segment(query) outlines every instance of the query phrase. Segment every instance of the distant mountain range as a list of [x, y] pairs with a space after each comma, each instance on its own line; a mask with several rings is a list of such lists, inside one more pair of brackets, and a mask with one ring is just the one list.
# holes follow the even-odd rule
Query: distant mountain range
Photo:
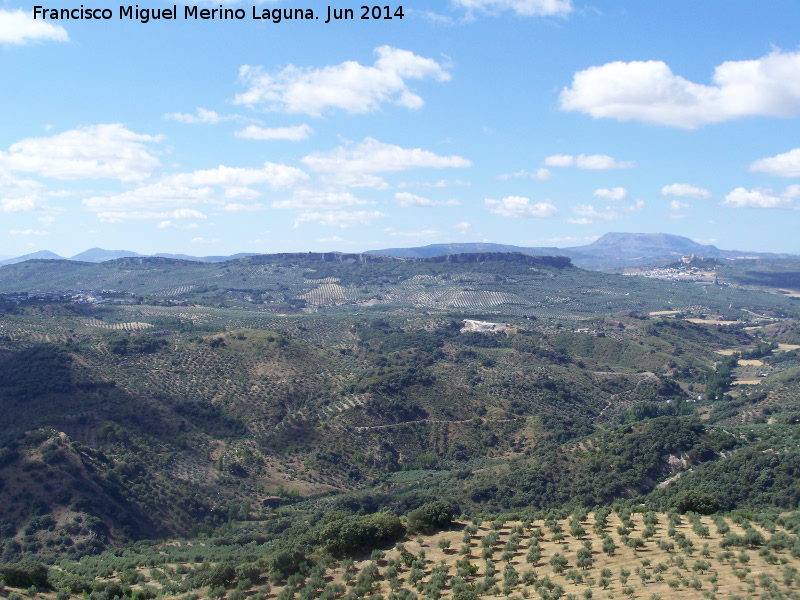
[[694, 254], [704, 258], [733, 259], [749, 257], [766, 259], [799, 258], [795, 255], [751, 252], [734, 250], [721, 250], [715, 246], [699, 244], [686, 237], [662, 233], [650, 234], [611, 232], [588, 245], [562, 248], [554, 247], [525, 247], [488, 243], [469, 243], [435, 244], [421, 247], [380, 249], [367, 251], [366, 254], [391, 256], [402, 258], [428, 257], [437, 255], [479, 252], [518, 252], [537, 255], [560, 255], [569, 257], [576, 266], [592, 270], [609, 270], [674, 260], [686, 255]]
[[[752, 252], [733, 250], [722, 250], [712, 245], [701, 245], [686, 237], [660, 233], [652, 234], [611, 232], [588, 245], [561, 248], [557, 247], [528, 247], [491, 243], [463, 243], [435, 244], [419, 247], [370, 250], [364, 254], [389, 256], [399, 258], [426, 258], [434, 256], [469, 253], [520, 252], [524, 254], [566, 256], [578, 267], [593, 270], [612, 270], [674, 260], [684, 255], [694, 254], [699, 257], [723, 259], [752, 258], [773, 259], [800, 258], [796, 255]], [[256, 253], [240, 253], [227, 256], [208, 256], [202, 257], [180, 254], [159, 253], [152, 255], [144, 255], [131, 251], [93, 248], [66, 259], [50, 251], [42, 251], [0, 261], [0, 266], [14, 264], [34, 259], [52, 259], [96, 263], [123, 258], [152, 256], [207, 263], [223, 262], [254, 255]]]
[[0, 266], [14, 264], [34, 259], [55, 260], [68, 260], [80, 262], [98, 263], [121, 258], [151, 256], [199, 262], [222, 262], [255, 255], [254, 253], [240, 253], [228, 256], [213, 256], [199, 257], [181, 254], [160, 253], [152, 255], [144, 255], [136, 252], [124, 250], [108, 250], [100, 248], [93, 248], [68, 258], [67, 258], [46, 250], [20, 256], [0, 261]]

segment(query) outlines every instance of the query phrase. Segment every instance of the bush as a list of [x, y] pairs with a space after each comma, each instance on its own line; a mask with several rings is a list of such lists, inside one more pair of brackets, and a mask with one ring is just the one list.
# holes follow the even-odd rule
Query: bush
[[408, 527], [411, 532], [430, 532], [450, 527], [454, 514], [454, 510], [451, 504], [445, 501], [436, 501], [434, 502], [425, 504], [419, 508], [412, 511], [408, 514]]
[[687, 512], [692, 512], [700, 514], [711, 514], [717, 512], [720, 508], [720, 501], [713, 495], [695, 490], [687, 490], [679, 493], [670, 500], [669, 504], [671, 508], [675, 508], [679, 513], [683, 514]]
[[210, 584], [212, 588], [221, 587], [226, 588], [231, 586], [237, 578], [236, 568], [233, 563], [228, 560], [217, 565], [214, 570], [210, 580]]
[[22, 561], [22, 562], [11, 564], [0, 564], [0, 579], [5, 580], [6, 585], [18, 588], [28, 588], [31, 586], [35, 586], [41, 589], [50, 587], [48, 579], [48, 570], [46, 566], [40, 563], [29, 561]]
[[281, 550], [272, 555], [268, 562], [270, 573], [270, 577], [278, 580], [282, 580], [292, 574], [296, 573], [302, 569], [308, 562], [304, 554], [296, 550], [288, 549], [290, 550]]
[[371, 515], [361, 516], [349, 516], [337, 513], [327, 516], [318, 526], [316, 532], [316, 541], [324, 547], [326, 551], [336, 556], [346, 556], [365, 550], [374, 549], [394, 541], [401, 537], [404, 531], [401, 521], [397, 516], [389, 512], [382, 512]]

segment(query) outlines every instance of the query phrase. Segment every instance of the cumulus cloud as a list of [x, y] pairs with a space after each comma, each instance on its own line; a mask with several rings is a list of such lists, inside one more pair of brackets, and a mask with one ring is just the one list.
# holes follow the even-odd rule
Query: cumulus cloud
[[574, 166], [575, 162], [574, 156], [570, 155], [552, 155], [545, 158], [544, 163], [546, 166], [555, 167], [570, 167]]
[[577, 218], [569, 218], [568, 222], [576, 224], [590, 224], [599, 221], [610, 221], [617, 220], [621, 217], [621, 213], [633, 213], [642, 211], [646, 206], [644, 201], [638, 199], [629, 205], [620, 207], [615, 207], [607, 206], [603, 208], [598, 208], [591, 204], [578, 204], [571, 207], [572, 212], [576, 215]]
[[377, 58], [373, 66], [366, 66], [354, 61], [347, 61], [341, 64], [317, 69], [304, 69], [291, 65], [276, 73], [266, 73], [262, 67], [245, 65], [240, 68], [239, 79], [247, 87], [246, 91], [235, 96], [234, 103], [254, 107], [259, 106], [268, 110], [306, 114], [318, 117], [328, 110], [337, 109], [353, 114], [361, 114], [376, 111], [382, 104], [391, 103], [413, 109], [420, 108], [424, 103], [420, 96], [412, 92], [406, 80], [432, 78], [441, 82], [449, 80], [450, 76], [443, 66], [431, 59], [418, 56], [412, 52], [385, 46], [375, 48]]
[[164, 115], [164, 118], [187, 124], [215, 124], [226, 121], [241, 120], [244, 118], [240, 115], [220, 115], [214, 111], [198, 107], [195, 114], [187, 113], [172, 113]]
[[675, 183], [676, 184], [666, 185], [662, 187], [661, 194], [663, 196], [673, 196], [682, 198], [705, 199], [710, 199], [712, 196], [711, 192], [703, 188], [689, 184]]
[[509, 196], [500, 200], [490, 199], [486, 199], [485, 203], [490, 212], [508, 217], [517, 218], [550, 218], [558, 215], [559, 211], [553, 204], [547, 201], [532, 203], [529, 198], [517, 196]]
[[[599, 220], [615, 220], [619, 218], [619, 215], [617, 211], [607, 208], [599, 211], [593, 204], [578, 204], [571, 208], [572, 212], [580, 218], [580, 224], [585, 224]], [[570, 220], [570, 222], [575, 222], [574, 220]]]
[[435, 229], [423, 229], [425, 230], [413, 231], [393, 231], [389, 233], [390, 236], [403, 238], [420, 240], [427, 239], [436, 239], [441, 237], [441, 232]]
[[608, 189], [604, 188], [596, 189], [593, 196], [608, 201], [625, 201], [628, 197], [628, 193], [626, 189], [622, 187], [614, 187], [616, 188]]
[[259, 205], [249, 205], [241, 203], [228, 203], [218, 199], [220, 195], [229, 200], [252, 200], [260, 194], [246, 186], [255, 185], [265, 185], [273, 189], [287, 188], [307, 180], [309, 176], [298, 168], [267, 162], [261, 169], [229, 167], [222, 165], [216, 168], [168, 175], [155, 182], [122, 193], [91, 197], [83, 200], [84, 207], [97, 215], [101, 221], [120, 222], [129, 219], [181, 219], [206, 218], [203, 214], [191, 207], [203, 204], [221, 205], [223, 210], [238, 212], [246, 210], [257, 210]]
[[304, 189], [294, 191], [292, 198], [285, 200], [272, 202], [272, 208], [285, 209], [306, 210], [319, 209], [326, 210], [339, 209], [352, 206], [371, 204], [372, 202], [358, 198], [349, 192], [337, 192], [310, 190]]
[[464, 221], [462, 221], [455, 224], [453, 227], [462, 231], [465, 231], [471, 227], [471, 223]]
[[751, 116], [792, 117], [800, 115], [800, 53], [775, 51], [759, 59], [742, 61], [727, 61], [715, 68], [711, 85], [695, 83], [673, 73], [669, 66], [661, 61], [611, 62], [575, 73], [571, 86], [562, 90], [560, 100], [562, 109], [586, 113], [596, 118], [612, 118], [622, 121], [636, 120], [647, 123], [693, 129], [706, 125]]
[[265, 162], [264, 167], [259, 169], [232, 167], [221, 165], [216, 168], [166, 176], [164, 182], [172, 185], [196, 187], [203, 186], [217, 186], [235, 188], [245, 187], [256, 184], [263, 184], [275, 189], [290, 187], [308, 179], [308, 175], [299, 168], [269, 162]]
[[24, 139], [11, 145], [8, 152], [0, 152], [0, 167], [12, 171], [35, 173], [55, 179], [109, 178], [124, 181], [135, 181], [147, 178], [159, 164], [158, 159], [149, 152], [146, 144], [161, 141], [162, 137], [134, 133], [121, 124], [101, 124], [71, 130], [49, 137]]
[[676, 199], [670, 200], [670, 209], [673, 211], [678, 211], [690, 209], [691, 205], [687, 203], [682, 202]]
[[12, 235], [31, 236], [29, 235], [38, 236], [42, 236], [49, 235], [49, 232], [41, 230], [26, 229], [24, 230], [9, 230], [8, 234]]
[[19, 45], [40, 41], [68, 41], [69, 37], [66, 30], [62, 27], [39, 20], [34, 20], [31, 13], [20, 9], [14, 10], [0, 9], [0, 44]]
[[306, 124], [296, 126], [272, 128], [266, 128], [254, 125], [247, 126], [242, 130], [235, 132], [235, 136], [246, 139], [265, 141], [281, 140], [292, 141], [301, 141], [307, 139], [313, 132], [312, 128]]
[[248, 187], [242, 186], [227, 187], [223, 194], [226, 199], [233, 200], [253, 200], [261, 196], [261, 193]]
[[0, 198], [0, 204], [3, 212], [7, 213], [26, 212], [37, 210], [41, 205], [40, 199], [36, 196], [21, 196], [23, 197], [9, 198]]
[[265, 210], [266, 206], [262, 204], [258, 203], [249, 204], [235, 203], [227, 203], [221, 208], [227, 212], [237, 213], [246, 212], [255, 212]]
[[592, 155], [581, 154], [577, 156], [567, 155], [553, 155], [545, 158], [544, 165], [552, 167], [571, 167], [575, 166], [582, 169], [593, 170], [606, 170], [630, 168], [636, 167], [636, 161], [618, 161], [610, 156], [597, 154]]
[[301, 159], [302, 163], [314, 172], [341, 172], [372, 173], [401, 171], [413, 168], [461, 168], [470, 167], [472, 163], [468, 160], [458, 156], [441, 156], [429, 151], [418, 149], [406, 149], [395, 145], [383, 143], [368, 137], [363, 142], [346, 147], [339, 147], [329, 152], [315, 152]]
[[800, 147], [785, 153], [777, 155], [773, 157], [760, 159], [754, 162], [750, 165], [749, 170], [753, 172], [762, 172], [783, 177], [795, 178], [800, 177]]
[[520, 178], [526, 178], [538, 180], [546, 180], [550, 179], [554, 176], [551, 171], [545, 168], [540, 168], [532, 172], [523, 169], [515, 172], [502, 174], [497, 176], [496, 179], [501, 180], [506, 180]]
[[294, 226], [297, 227], [302, 223], [307, 222], [317, 223], [324, 226], [331, 227], [347, 228], [370, 225], [377, 220], [386, 217], [386, 214], [378, 211], [334, 211], [320, 212], [314, 211], [301, 213], [295, 220]]
[[787, 188], [781, 195], [787, 198], [793, 198], [795, 199], [800, 198], [800, 185], [792, 185]]
[[405, 208], [413, 207], [422, 208], [446, 207], [453, 206], [461, 206], [461, 203], [457, 200], [453, 199], [441, 201], [437, 201], [406, 192], [395, 193], [395, 199], [398, 205]]
[[312, 171], [325, 174], [329, 182], [352, 187], [366, 187], [383, 188], [387, 187], [384, 181], [374, 174], [378, 173], [404, 171], [413, 168], [466, 168], [472, 165], [471, 161], [456, 155], [442, 156], [419, 148], [409, 149], [394, 145], [383, 143], [368, 137], [363, 142], [340, 147], [328, 152], [316, 152], [302, 158], [301, 162]]
[[634, 168], [636, 165], [635, 161], [617, 161], [611, 157], [606, 155], [589, 155], [579, 154], [576, 159], [576, 165], [578, 168], [592, 170], [606, 170], [615, 169]]
[[0, 170], [0, 209], [5, 213], [28, 212], [41, 209], [43, 206], [43, 202], [40, 196], [43, 186], [38, 182], [28, 179], [20, 179], [7, 172]]
[[95, 213], [100, 220], [106, 222], [120, 222], [130, 219], [171, 219], [206, 218], [203, 214], [188, 207], [207, 202], [213, 198], [213, 190], [209, 187], [198, 188], [182, 187], [163, 182], [159, 182], [118, 194], [91, 197], [81, 201], [88, 211]]
[[737, 208], [778, 209], [792, 209], [796, 210], [800, 208], [793, 200], [793, 185], [786, 193], [778, 195], [769, 189], [760, 189], [750, 190], [740, 187], [735, 189], [725, 197], [721, 205]]
[[572, 11], [571, 0], [452, 0], [455, 6], [467, 9], [471, 13], [477, 10], [482, 12], [495, 13], [503, 11], [510, 11], [519, 16], [531, 17], [542, 16], [565, 16]]

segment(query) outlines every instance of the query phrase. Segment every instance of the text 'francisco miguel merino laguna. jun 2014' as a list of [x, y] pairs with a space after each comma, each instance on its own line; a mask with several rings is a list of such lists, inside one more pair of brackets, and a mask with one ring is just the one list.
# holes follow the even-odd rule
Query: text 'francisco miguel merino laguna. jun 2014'
[[180, 12], [175, 4], [170, 8], [141, 8], [137, 5], [120, 5], [117, 12], [110, 8], [94, 8], [82, 6], [74, 8], [49, 8], [45, 6], [33, 6], [33, 16], [35, 20], [63, 21], [68, 20], [112, 20], [117, 16], [119, 20], [137, 21], [143, 24], [153, 21], [196, 20], [245, 20], [249, 16], [251, 20], [279, 23], [283, 21], [320, 21], [327, 23], [336, 21], [361, 20], [403, 20], [403, 6], [370, 6], [366, 5], [355, 8], [342, 8], [330, 6], [317, 12], [310, 8], [262, 8], [253, 6], [248, 10], [241, 8], [226, 8], [221, 5], [217, 8], [200, 8], [196, 6], [183, 6]]

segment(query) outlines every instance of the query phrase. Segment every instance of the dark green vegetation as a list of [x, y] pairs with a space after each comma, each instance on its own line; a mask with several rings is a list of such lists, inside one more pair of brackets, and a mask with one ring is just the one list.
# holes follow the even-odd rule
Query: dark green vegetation
[[[589, 508], [622, 502], [695, 513], [797, 509], [800, 498], [800, 375], [798, 299], [763, 291], [586, 272], [551, 258], [489, 254], [414, 261], [366, 259], [339, 255], [252, 257], [228, 263], [196, 264], [160, 259], [125, 259], [98, 264], [34, 262], [0, 268], [3, 296], [0, 317], [0, 563], [65, 561], [58, 588], [92, 592], [94, 578], [138, 568], [161, 552], [197, 565], [170, 594], [227, 587], [268, 573], [282, 582], [299, 573], [306, 577], [328, 557], [341, 558], [390, 547], [409, 531], [432, 532], [465, 515]], [[462, 331], [465, 318], [502, 324], [501, 333], [485, 333], [477, 323]], [[182, 537], [174, 548], [147, 540]]]

